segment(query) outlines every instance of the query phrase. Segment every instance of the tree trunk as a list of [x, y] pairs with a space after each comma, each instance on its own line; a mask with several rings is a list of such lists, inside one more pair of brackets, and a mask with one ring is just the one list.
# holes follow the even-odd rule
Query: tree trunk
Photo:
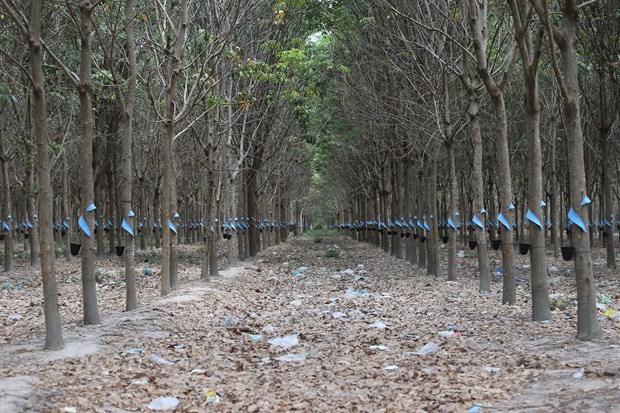
[[162, 191], [162, 230], [163, 234], [162, 251], [161, 296], [168, 295], [171, 291], [171, 247], [172, 237], [168, 222], [171, 217], [172, 196], [174, 175], [173, 166], [176, 104], [177, 94], [177, 85], [181, 67], [181, 58], [184, 47], [188, 16], [188, 0], [180, 0], [180, 19], [173, 53], [168, 48], [167, 53], [168, 77], [166, 87], [166, 138], [164, 150], [164, 161], [163, 165], [164, 173], [164, 179]]
[[[0, 163], [2, 171], [3, 185], [3, 193], [4, 191], [3, 202], [2, 215], [0, 219], [4, 221], [9, 228], [4, 231], [5, 235], [4, 244], [4, 272], [11, 272], [13, 269], [13, 234], [16, 229], [12, 222], [11, 207], [12, 207], [10, 182], [9, 175], [9, 161], [3, 131], [0, 127]], [[5, 229], [0, 228], [0, 232]]]
[[[578, 11], [575, 4], [568, 5], [563, 11], [561, 36], [556, 37], [562, 57], [564, 108], [564, 115], [566, 126], [570, 187], [570, 207], [582, 218], [587, 232], [589, 222], [588, 208], [581, 206], [582, 200], [587, 196], [584, 159], [584, 149], [580, 115], [580, 95], [578, 77], [578, 63], [576, 49]], [[592, 259], [588, 234], [573, 224], [572, 238], [575, 249], [574, 256], [578, 306], [577, 312], [578, 338], [589, 339], [600, 337], [602, 333], [597, 316], [595, 283], [592, 268]], [[562, 76], [556, 72], [556, 76], [562, 81]]]
[[[134, 231], [134, 213], [131, 206], [132, 194], [132, 153], [133, 131], [133, 113], [135, 100], [137, 75], [136, 70], [136, 51], [133, 32], [134, 0], [126, 0], [125, 7], [125, 26], [128, 66], [127, 93], [124, 100], [123, 113], [122, 171], [122, 194], [121, 198], [123, 215], [119, 220], [125, 219], [129, 227]], [[137, 287], [136, 289], [134, 238], [135, 234], [125, 233], [125, 249], [124, 253], [125, 261], [126, 303], [126, 311], [138, 309]]]
[[[59, 309], [57, 285], [55, 274], [55, 256], [52, 224], [53, 196], [51, 181], [51, 172], [48, 145], [48, 136], [46, 102], [43, 69], [42, 46], [40, 35], [41, 23], [41, 0], [32, 0], [31, 5], [30, 24], [28, 38], [32, 76], [32, 83], [34, 98], [34, 121], [37, 152], [37, 169], [39, 181], [39, 211], [40, 241], [41, 271], [43, 289], [45, 324], [46, 331], [45, 348], [52, 350], [58, 350], [64, 347], [62, 332], [62, 323]], [[36, 231], [36, 221], [32, 223]]]
[[[80, 4], [80, 30], [81, 42], [80, 65], [80, 79], [78, 87], [80, 102], [81, 136], [80, 162], [81, 166], [81, 201], [82, 213], [90, 230], [92, 236], [94, 232], [95, 211], [85, 212], [86, 209], [94, 200], [92, 157], [93, 133], [92, 83], [91, 40], [92, 36], [91, 3], [87, 0], [83, 0]], [[82, 231], [81, 242], [81, 255], [84, 322], [87, 325], [101, 323], [98, 307], [94, 265], [94, 239]]]
[[[470, 126], [474, 156], [473, 157], [473, 187], [474, 191], [473, 204], [473, 213], [476, 214], [483, 224], [485, 223], [485, 216], [479, 212], [484, 208], [484, 185], [482, 165], [483, 153], [483, 146], [480, 122], [479, 103], [477, 92], [473, 89], [469, 89], [469, 108]], [[486, 243], [486, 231], [482, 228], [475, 226], [475, 234], [477, 245], [477, 249], [479, 269], [479, 291], [487, 291], [490, 287], [490, 276], [489, 261]], [[504, 279], [504, 294], [503, 303], [514, 303], [514, 288], [512, 292], [513, 299], [507, 298], [506, 281]], [[508, 236], [512, 237], [512, 233], [504, 228], [502, 228], [501, 232], [508, 232]]]

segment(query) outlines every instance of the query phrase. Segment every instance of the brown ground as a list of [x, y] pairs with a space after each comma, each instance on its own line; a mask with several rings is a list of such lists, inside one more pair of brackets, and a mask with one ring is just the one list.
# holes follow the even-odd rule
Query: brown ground
[[[0, 412], [106, 412], [143, 412], [156, 397], [176, 397], [179, 401], [176, 412], [229, 411], [270, 412], [279, 411], [464, 412], [479, 403], [481, 412], [620, 412], [620, 321], [600, 313], [606, 337], [589, 343], [575, 339], [575, 294], [570, 264], [549, 257], [551, 292], [565, 310], [555, 310], [551, 323], [530, 322], [529, 301], [527, 257], [518, 256], [519, 301], [514, 307], [501, 306], [500, 277], [494, 278], [493, 295], [478, 295], [474, 252], [464, 248], [457, 284], [445, 282], [444, 277], [435, 278], [368, 245], [340, 237], [317, 243], [307, 236], [264, 251], [255, 261], [222, 273], [222, 277], [203, 283], [199, 282], [199, 256], [196, 247], [181, 246], [181, 289], [165, 299], [158, 296], [158, 263], [148, 264], [153, 276], [139, 276], [140, 310], [122, 313], [124, 294], [118, 258], [102, 258], [97, 267], [107, 270], [98, 291], [104, 324], [93, 326], [81, 326], [79, 264], [58, 263], [61, 306], [65, 325], [66, 349], [60, 352], [41, 351], [43, 336], [42, 297], [36, 274], [19, 265], [12, 276], [0, 278], [0, 284], [20, 285], [20, 292], [6, 287], [0, 294]], [[620, 302], [617, 276], [604, 269], [602, 259], [595, 260], [598, 287], [607, 309], [616, 308]], [[297, 334], [298, 344], [286, 349], [268, 343], [271, 339]], [[433, 341], [440, 349], [426, 356], [411, 354]], [[172, 363], [164, 366], [151, 361], [154, 354]], [[498, 253], [491, 252], [494, 269], [500, 266]], [[453, 337], [441, 337], [439, 331], [460, 331]], [[290, 354], [302, 361], [277, 360]], [[144, 349], [132, 355], [124, 351], [137, 348]], [[155, 258], [155, 250], [141, 256]], [[139, 262], [140, 275], [146, 264]]]

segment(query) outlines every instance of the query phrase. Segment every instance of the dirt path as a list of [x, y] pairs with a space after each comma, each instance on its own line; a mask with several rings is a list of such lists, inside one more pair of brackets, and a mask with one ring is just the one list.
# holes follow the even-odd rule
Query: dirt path
[[[526, 271], [520, 274], [519, 303], [511, 307], [501, 306], [500, 282], [495, 283], [491, 296], [477, 294], [477, 280], [470, 276], [454, 283], [421, 274], [420, 270], [388, 256], [373, 247], [342, 238], [315, 243], [309, 238], [299, 238], [262, 252], [255, 261], [229, 271], [206, 284], [197, 282], [198, 268], [189, 268], [182, 277], [183, 289], [166, 298], [153, 298], [133, 313], [108, 313], [102, 325], [83, 327], [75, 323], [67, 326], [67, 349], [57, 353], [39, 351], [41, 337], [29, 343], [3, 345], [0, 349], [0, 412], [120, 412], [150, 411], [149, 406], [157, 397], [173, 397], [178, 402], [177, 411], [238, 411], [261, 412], [309, 411], [410, 412], [519, 411], [528, 412], [612, 412], [619, 401], [620, 358], [617, 320], [603, 319], [606, 339], [588, 344], [574, 339], [574, 307], [554, 312], [554, 320], [548, 323], [530, 323]], [[460, 274], [474, 274], [473, 259], [464, 251]], [[553, 288], [553, 293], [570, 297], [572, 287], [569, 279]], [[434, 350], [425, 355], [415, 354], [425, 347]]]

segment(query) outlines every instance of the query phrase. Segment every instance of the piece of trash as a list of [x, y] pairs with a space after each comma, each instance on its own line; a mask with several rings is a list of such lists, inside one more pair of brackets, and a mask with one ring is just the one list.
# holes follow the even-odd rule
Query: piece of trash
[[348, 289], [347, 287], [346, 294], [348, 295], [361, 296], [365, 296], [365, 294], [364, 292], [360, 290], [356, 290], [350, 287]]
[[395, 365], [392, 365], [384, 367], [384, 370], [395, 370], [399, 368], [399, 366]]
[[387, 347], [383, 345], [373, 345], [369, 346], [369, 349], [372, 350], [389, 351], [388, 347]]
[[467, 409], [467, 413], [475, 413], [479, 412], [482, 408], [482, 405], [480, 404], [476, 404], [468, 410]]
[[204, 369], [194, 369], [189, 373], [194, 374], [204, 374], [208, 371]]
[[22, 290], [23, 289], [22, 286], [18, 285], [17, 285], [13, 288], [14, 289], [12, 290], [17, 292]]
[[68, 413], [77, 413], [77, 409], [76, 408], [71, 406], [66, 406], [68, 407], [64, 407], [63, 412]]
[[334, 312], [333, 314], [332, 312], [332, 317], [337, 319], [338, 318], [347, 317], [347, 315], [341, 312]]
[[515, 281], [516, 283], [520, 283], [524, 280], [523, 279], [519, 277], [515, 277]]
[[454, 324], [448, 324], [447, 328], [450, 330], [456, 330], [458, 329], [458, 325]]
[[281, 356], [276, 358], [275, 360], [289, 362], [301, 362], [306, 360], [308, 355], [304, 354], [286, 354], [288, 355]]
[[446, 281], [446, 284], [449, 285], [458, 285], [458, 282], [456, 281]]
[[414, 334], [407, 334], [406, 333], [405, 338], [412, 340], [418, 340], [419, 338], [419, 336]]
[[348, 268], [343, 271], [346, 275], [353, 275], [354, 273], [354, 271], [352, 269]]
[[448, 331], [440, 331], [438, 332], [439, 336], [447, 338], [452, 337], [455, 335], [455, 332], [451, 330], [446, 330]]
[[334, 395], [335, 398], [343, 398], [348, 397], [352, 394], [349, 392], [339, 392]]
[[148, 406], [149, 409], [154, 410], [160, 411], [172, 409], [176, 408], [180, 402], [176, 397], [158, 397], [151, 402]]
[[559, 268], [555, 266], [551, 266], [548, 268], [548, 272], [551, 273], [556, 273], [560, 272]]
[[585, 373], [585, 369], [583, 368], [581, 368], [575, 373], [571, 376], [575, 379], [579, 379], [583, 378]]
[[607, 298], [601, 298], [599, 301], [600, 303], [605, 304], [611, 304], [611, 300]]
[[1, 289], [5, 290], [13, 288], [12, 284], [8, 283], [10, 282], [6, 282], [2, 284]]
[[496, 272], [499, 274], [504, 274], [505, 272], [503, 268], [504, 267], [499, 267], [501, 268], [498, 268]]
[[291, 273], [291, 274], [296, 276], [301, 275], [301, 272], [296, 270], [293, 270]]
[[602, 303], [597, 303], [596, 306], [597, 309], [601, 311], [605, 311], [607, 308], [606, 304]]
[[273, 333], [277, 330], [276, 329], [275, 327], [271, 325], [266, 325], [268, 326], [263, 327], [262, 331], [269, 334]]
[[403, 356], [416, 355], [425, 355], [430, 353], [435, 352], [439, 349], [439, 347], [436, 343], [432, 342], [428, 342], [430, 343], [425, 344], [421, 349], [415, 352], [408, 352], [403, 354]]
[[356, 268], [358, 271], [365, 270], [365, 268], [364, 264], [360, 264], [362, 263], [358, 264]]
[[300, 299], [292, 301], [288, 304], [290, 305], [297, 306], [301, 306], [303, 303], [304, 302]]
[[130, 349], [124, 350], [122, 351], [128, 354], [137, 354], [145, 350], [142, 348], [132, 348], [134, 349]]
[[150, 276], [152, 274], [150, 269], [147, 267], [146, 266], [143, 270], [143, 276]]
[[302, 273], [307, 271], [311, 269], [311, 267], [303, 266], [298, 268], [297, 267], [297, 271], [298, 271]]
[[299, 344], [298, 335], [299, 334], [292, 334], [294, 335], [290, 335], [269, 340], [269, 343], [275, 346], [285, 348], [289, 348], [298, 344]]
[[378, 320], [373, 323], [369, 325], [380, 330], [386, 330], [384, 329], [388, 326], [386, 324], [381, 321]]
[[424, 374], [429, 376], [433, 374], [433, 370], [430, 368], [423, 368], [422, 367], [421, 372]]
[[609, 309], [604, 312], [605, 317], [614, 317], [614, 316], [618, 311], [614, 309]]
[[220, 401], [220, 395], [214, 390], [208, 390], [205, 394], [207, 404], [208, 403], [219, 403]]
[[499, 372], [500, 370], [500, 368], [492, 367], [485, 367], [485, 371], [492, 373]]
[[148, 380], [147, 379], [143, 379], [141, 380], [136, 380], [132, 382], [133, 384], [140, 385], [144, 385], [148, 384]]
[[225, 326], [233, 326], [238, 324], [238, 320], [231, 316], [229, 316], [226, 320], [225, 324], [227, 325]]
[[252, 341], [260, 341], [262, 339], [262, 335], [258, 334], [253, 334], [249, 335], [249, 336]]
[[8, 320], [20, 320], [21, 318], [22, 317], [18, 314], [12, 314], [7, 317]]
[[161, 365], [173, 365], [174, 363], [167, 360], [161, 357], [156, 354], [151, 354], [149, 357], [149, 361], [151, 361], [153, 363]]

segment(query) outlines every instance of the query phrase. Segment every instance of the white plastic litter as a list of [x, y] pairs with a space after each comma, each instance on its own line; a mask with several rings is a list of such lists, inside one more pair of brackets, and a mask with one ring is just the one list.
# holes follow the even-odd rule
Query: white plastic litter
[[301, 306], [303, 303], [304, 302], [300, 299], [296, 300], [294, 300], [289, 303], [289, 305], [296, 306]]
[[301, 362], [306, 360], [308, 355], [304, 354], [289, 354], [275, 358], [279, 361], [290, 362]]
[[203, 369], [194, 369], [189, 373], [194, 374], [202, 374], [206, 373], [207, 370]]
[[160, 365], [173, 365], [174, 363], [167, 360], [161, 357], [156, 354], [151, 354], [149, 357], [149, 361], [151, 361], [153, 363]]
[[415, 352], [407, 352], [403, 353], [403, 358], [406, 358], [413, 355], [426, 355], [430, 353], [435, 352], [439, 349], [439, 347], [436, 343], [432, 342], [428, 342], [430, 343], [425, 344], [421, 349]]
[[499, 372], [500, 370], [500, 368], [492, 367], [485, 367], [485, 371], [492, 373]]
[[331, 314], [333, 318], [338, 318], [347, 317], [347, 315], [341, 312], [335, 312]]
[[387, 347], [383, 345], [373, 345], [369, 346], [369, 349], [372, 350], [389, 351], [388, 347]]
[[442, 331], [438, 332], [439, 336], [447, 338], [452, 337], [455, 335], [455, 332], [450, 330], [446, 331]]
[[399, 366], [395, 365], [389, 365], [391, 366], [387, 366], [383, 369], [388, 370], [395, 370], [399, 368]]
[[585, 370], [586, 369], [582, 368], [581, 369], [572, 375], [572, 377], [576, 379], [580, 379], [584, 377]]
[[373, 323], [369, 325], [380, 330], [386, 330], [384, 329], [388, 326], [386, 324], [381, 321], [378, 320]]
[[347, 275], [352, 275], [354, 274], [354, 270], [353, 270], [349, 268], [345, 270], [344, 269], [344, 273]]
[[294, 335], [290, 335], [269, 340], [269, 343], [275, 346], [285, 348], [289, 348], [299, 344], [298, 335], [299, 334], [292, 334]]
[[176, 408], [180, 401], [175, 397], [160, 397], [155, 399], [149, 404], [148, 408], [152, 410], [161, 411], [172, 409]]

